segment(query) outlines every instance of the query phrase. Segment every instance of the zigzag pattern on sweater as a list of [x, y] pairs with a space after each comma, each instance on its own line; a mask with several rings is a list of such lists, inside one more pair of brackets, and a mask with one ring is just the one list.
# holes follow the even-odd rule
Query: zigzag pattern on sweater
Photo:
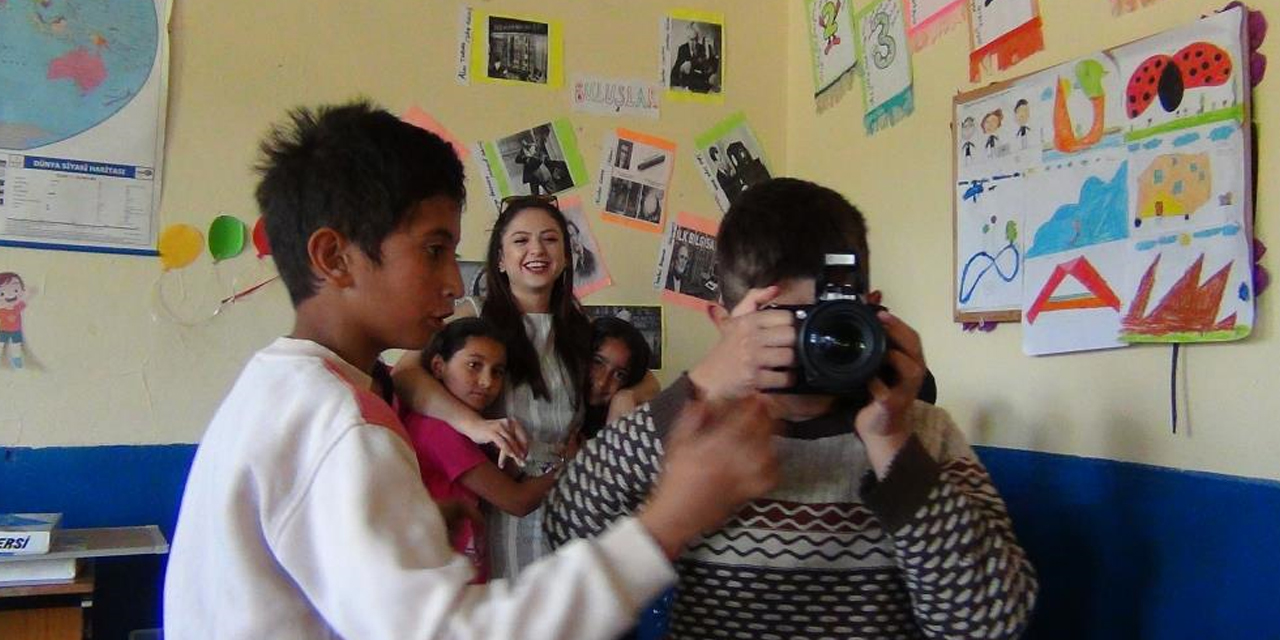
[[728, 544], [719, 545], [705, 541], [692, 546], [691, 554], [701, 557], [705, 553], [722, 561], [729, 561], [731, 556], [762, 556], [771, 560], [784, 558], [802, 562], [816, 558], [820, 558], [833, 565], [848, 564], [852, 561], [864, 563], [874, 557], [884, 560], [892, 560], [892, 553], [880, 547], [871, 547], [864, 553], [859, 553], [851, 549], [846, 549], [828, 553], [819, 548], [815, 548], [802, 552], [793, 547], [786, 547], [773, 551], [762, 548], [752, 548], [744, 549]]
[[851, 503], [819, 503], [815, 504], [776, 500], [759, 499], [743, 507], [735, 517], [727, 524], [725, 528], [765, 528], [774, 530], [844, 532], [862, 531], [875, 520], [873, 513], [863, 505]]

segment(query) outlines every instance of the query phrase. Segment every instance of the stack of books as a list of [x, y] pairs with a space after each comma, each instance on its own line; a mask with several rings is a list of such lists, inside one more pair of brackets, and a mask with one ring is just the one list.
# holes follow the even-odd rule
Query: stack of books
[[60, 582], [74, 580], [76, 576], [76, 563], [74, 559], [48, 557], [61, 519], [61, 513], [16, 513], [12, 514], [0, 514], [0, 584]]

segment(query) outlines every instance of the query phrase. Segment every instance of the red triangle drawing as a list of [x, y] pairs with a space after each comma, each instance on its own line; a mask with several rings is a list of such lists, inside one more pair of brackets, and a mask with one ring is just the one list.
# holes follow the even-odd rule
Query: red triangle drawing
[[[1043, 312], [1076, 309], [1111, 307], [1120, 312], [1121, 302], [1119, 298], [1093, 266], [1083, 255], [1056, 266], [1035, 300], [1026, 313], [1028, 324], [1034, 324], [1036, 317]], [[1069, 274], [1082, 285], [1093, 295], [1064, 298], [1052, 298], [1053, 294]]]

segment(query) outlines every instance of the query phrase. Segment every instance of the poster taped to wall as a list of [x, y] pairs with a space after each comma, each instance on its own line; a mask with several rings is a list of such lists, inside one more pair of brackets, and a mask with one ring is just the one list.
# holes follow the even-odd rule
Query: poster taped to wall
[[857, 44], [852, 22], [853, 7], [850, 0], [805, 0], [808, 25], [812, 70], [815, 87], [815, 98], [819, 113], [832, 106], [853, 86], [857, 62]]
[[895, 125], [914, 111], [914, 103], [910, 54], [906, 42], [905, 20], [901, 0], [881, 0], [867, 6], [854, 17], [858, 48], [858, 56], [864, 63], [861, 75], [862, 80], [864, 111], [863, 125], [867, 133], [871, 134]]
[[932, 44], [938, 37], [955, 27], [964, 23], [966, 0], [905, 0], [907, 35], [912, 51], [918, 51]]
[[660, 289], [664, 301], [699, 310], [705, 309], [709, 303], [716, 303], [719, 299], [719, 284], [714, 265], [716, 240], [718, 225], [716, 221], [681, 212], [668, 225], [661, 244], [662, 248], [654, 284], [655, 288]]
[[1252, 221], [1248, 64], [1244, 64], [1243, 10], [1231, 9], [1179, 28], [957, 97], [954, 104], [955, 321], [1023, 320], [1024, 351], [1038, 354], [1122, 346], [1137, 342], [1211, 342], [1247, 337], [1254, 321], [1251, 245]]
[[602, 216], [605, 220], [643, 231], [660, 233], [665, 220], [671, 179], [673, 174], [676, 146], [674, 142], [654, 136], [620, 128], [606, 135], [603, 145], [602, 161], [597, 181], [596, 202], [603, 210]]
[[465, 85], [474, 82], [557, 88], [563, 85], [563, 28], [560, 22], [525, 16], [487, 12], [464, 6], [462, 13], [457, 80]]
[[68, 8], [45, 2], [0, 4], [5, 16], [0, 19], [0, 204], [0, 246], [11, 246], [156, 256], [167, 87], [170, 3], [166, 0], [128, 0], [114, 3], [76, 3], [74, 16], [63, 14]]
[[702, 11], [676, 10], [662, 18], [660, 33], [661, 57], [661, 75], [668, 100], [715, 103], [723, 103], [723, 87], [726, 65], [725, 22], [722, 14]]
[[733, 200], [745, 189], [770, 179], [771, 174], [767, 166], [763, 147], [741, 113], [736, 113], [695, 138], [695, 157], [700, 173], [722, 211], [727, 211]]
[[496, 207], [503, 198], [514, 195], [535, 195], [556, 194], [585, 184], [588, 176], [572, 125], [568, 120], [560, 119], [497, 139], [480, 143], [476, 145], [487, 190]]
[[582, 75], [575, 75], [571, 82], [571, 105], [574, 111], [589, 113], [595, 115], [624, 116], [638, 116], [656, 119], [660, 118], [660, 104], [661, 86], [654, 83], [631, 79], [616, 79]]
[[568, 228], [572, 267], [574, 276], [574, 295], [580, 299], [612, 284], [603, 253], [587, 218], [581, 198], [575, 195], [560, 200], [560, 207], [565, 216]]
[[1004, 0], [994, 3], [990, 0], [967, 0], [970, 28], [970, 82], [979, 82], [984, 68], [1004, 70], [1018, 63], [1031, 55], [1044, 49], [1043, 29], [1037, 0]]

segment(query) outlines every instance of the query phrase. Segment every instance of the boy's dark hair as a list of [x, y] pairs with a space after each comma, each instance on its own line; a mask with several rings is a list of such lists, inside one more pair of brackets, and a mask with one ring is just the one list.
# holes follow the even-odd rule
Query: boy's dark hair
[[434, 356], [439, 355], [447, 362], [460, 350], [466, 345], [467, 340], [473, 337], [488, 338], [501, 345], [505, 344], [500, 333], [494, 325], [485, 319], [476, 317], [469, 317], [460, 319], [449, 323], [442, 329], [436, 333], [422, 352], [421, 365], [430, 372], [431, 362]]
[[651, 358], [651, 352], [648, 344], [641, 332], [632, 324], [616, 317], [602, 316], [592, 322], [591, 352], [595, 354], [606, 339], [612, 338], [620, 340], [626, 345], [630, 353], [630, 357], [627, 363], [627, 376], [623, 384], [624, 387], [633, 387], [641, 381], [649, 369]]
[[590, 323], [573, 291], [574, 286], [573, 261], [566, 216], [551, 199], [539, 196], [507, 198], [491, 232], [486, 256], [485, 271], [488, 290], [480, 315], [503, 329], [508, 353], [507, 375], [511, 385], [529, 384], [535, 398], [550, 398], [551, 394], [541, 368], [539, 355], [525, 331], [523, 315], [512, 291], [507, 274], [500, 271], [503, 237], [508, 226], [522, 212], [529, 209], [544, 210], [555, 221], [562, 235], [564, 270], [553, 285], [550, 300], [554, 347], [576, 389], [584, 388], [586, 367], [591, 355], [586, 338], [590, 329]]
[[404, 122], [388, 112], [362, 99], [349, 104], [292, 109], [286, 122], [275, 126], [261, 145], [261, 159], [255, 168], [262, 176], [255, 193], [265, 224], [273, 258], [295, 306], [317, 293], [307, 248], [310, 236], [320, 228], [330, 227], [356, 243], [376, 263], [380, 263], [382, 241], [401, 226], [411, 208], [423, 200], [441, 194], [462, 203], [466, 197], [463, 167], [452, 147], [434, 134]]
[[716, 242], [716, 263], [724, 305], [730, 309], [741, 300], [749, 289], [767, 286], [788, 278], [817, 277], [823, 272], [825, 254], [854, 251], [857, 257], [860, 286], [865, 290], [869, 285], [869, 252], [865, 219], [857, 208], [836, 191], [811, 182], [790, 178], [774, 178], [750, 187], [733, 202], [721, 222]]

